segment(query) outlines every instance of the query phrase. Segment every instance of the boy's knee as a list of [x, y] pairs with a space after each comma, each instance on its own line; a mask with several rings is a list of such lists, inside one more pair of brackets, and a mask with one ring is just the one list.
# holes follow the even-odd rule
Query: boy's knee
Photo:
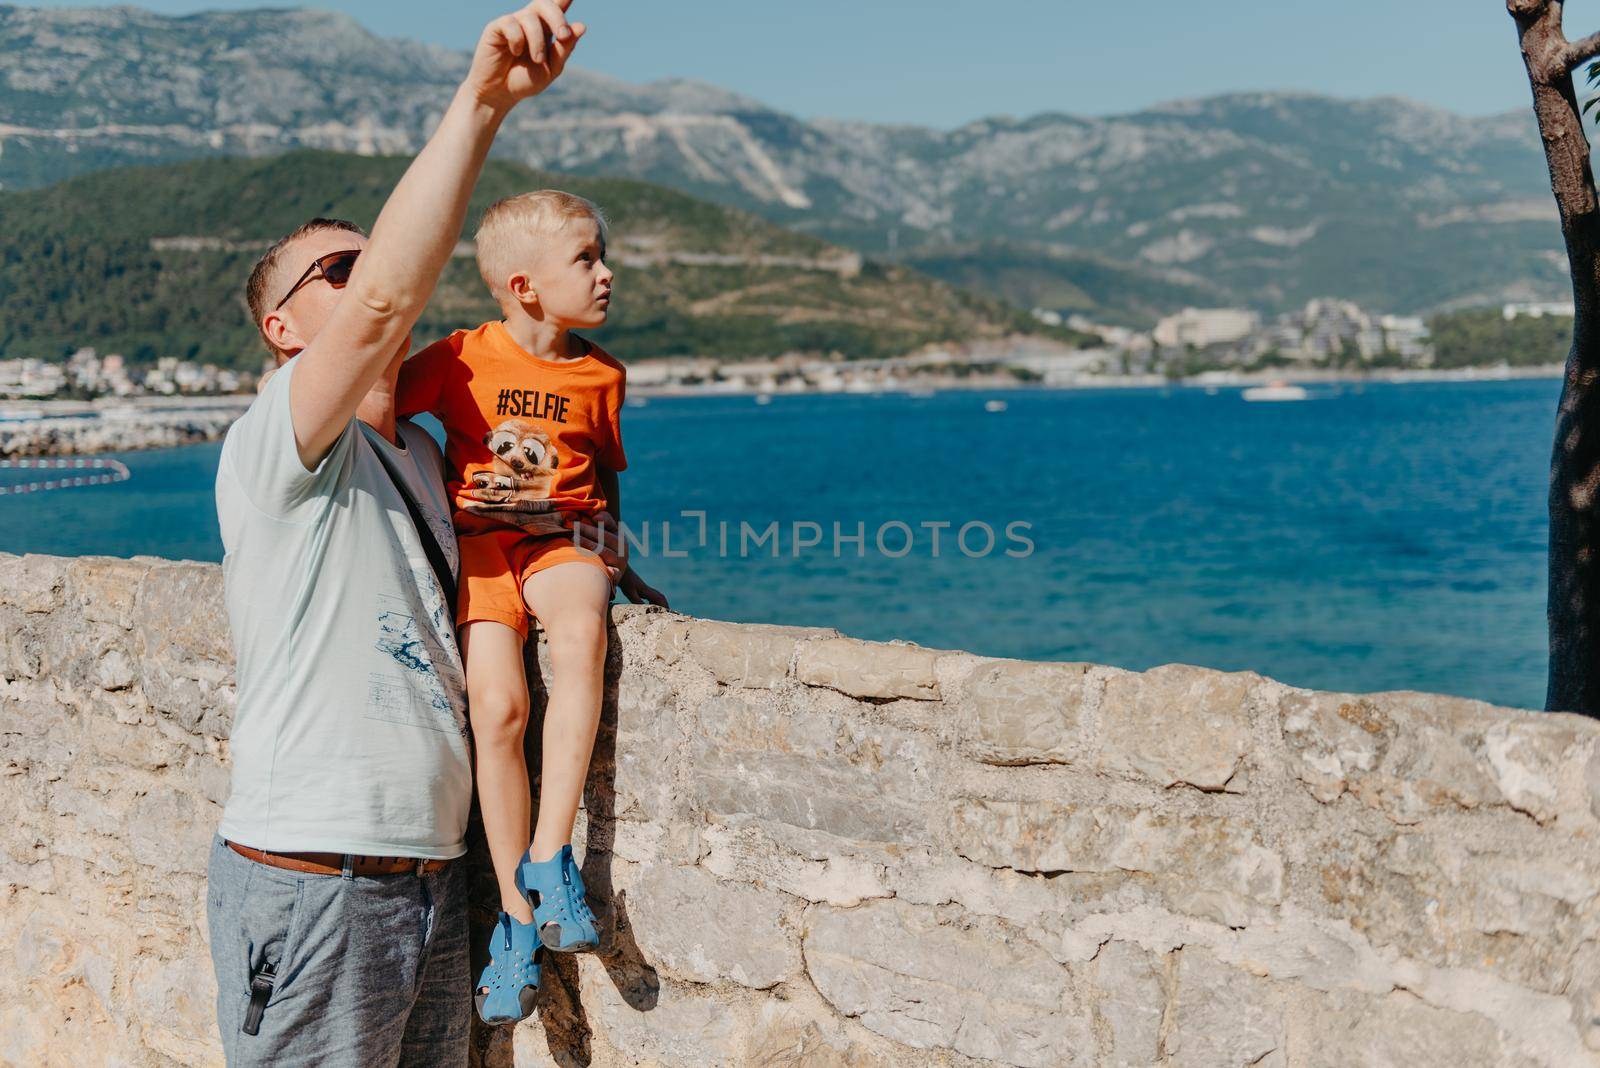
[[546, 629], [546, 637], [552, 657], [561, 659], [604, 657], [608, 641], [607, 618], [603, 615], [593, 615], [582, 614], [565, 617]]
[[526, 691], [511, 687], [493, 687], [469, 694], [469, 714], [475, 737], [480, 744], [493, 744], [501, 742], [520, 746], [529, 716], [529, 699]]

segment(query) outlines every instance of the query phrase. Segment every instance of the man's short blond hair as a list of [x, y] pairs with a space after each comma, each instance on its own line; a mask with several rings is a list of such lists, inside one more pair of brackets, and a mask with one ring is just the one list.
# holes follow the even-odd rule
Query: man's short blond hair
[[598, 207], [587, 199], [560, 190], [546, 189], [514, 195], [495, 202], [484, 213], [475, 236], [477, 262], [483, 280], [497, 300], [508, 299], [507, 279], [527, 266], [528, 256], [537, 249], [537, 238], [557, 234], [568, 222], [592, 218], [599, 228], [602, 253], [607, 241], [607, 221]]

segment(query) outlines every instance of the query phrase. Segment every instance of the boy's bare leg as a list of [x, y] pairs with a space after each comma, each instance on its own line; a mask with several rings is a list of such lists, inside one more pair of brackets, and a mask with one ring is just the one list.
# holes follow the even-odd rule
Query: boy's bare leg
[[529, 851], [532, 861], [548, 860], [570, 841], [596, 736], [603, 694], [611, 581], [605, 569], [587, 563], [571, 562], [550, 567], [529, 577], [523, 586], [526, 602], [545, 630], [552, 666], [542, 738], [541, 784], [536, 828]]
[[530, 708], [523, 659], [524, 641], [515, 629], [495, 621], [478, 621], [463, 626], [460, 638], [466, 673], [469, 707], [476, 761], [475, 778], [484, 829], [500, 893], [502, 909], [523, 924], [532, 922], [532, 911], [515, 886], [515, 874], [528, 844], [531, 811], [529, 783], [524, 755], [524, 738]]

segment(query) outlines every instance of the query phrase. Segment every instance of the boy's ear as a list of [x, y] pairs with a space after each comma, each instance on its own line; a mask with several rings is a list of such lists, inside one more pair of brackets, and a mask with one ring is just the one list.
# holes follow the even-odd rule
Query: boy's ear
[[528, 276], [522, 273], [512, 274], [508, 281], [507, 286], [511, 295], [521, 303], [528, 303], [537, 300], [537, 294]]

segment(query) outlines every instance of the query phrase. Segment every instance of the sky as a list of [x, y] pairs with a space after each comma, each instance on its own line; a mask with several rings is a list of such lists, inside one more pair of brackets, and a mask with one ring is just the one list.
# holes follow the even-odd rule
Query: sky
[[[1024, 116], [1050, 110], [1093, 115], [1126, 113], [1161, 101], [1241, 90], [1292, 89], [1349, 97], [1400, 95], [1474, 116], [1529, 107], [1529, 93], [1504, 0], [1147, 0], [1137, 3], [1076, 0], [698, 0], [575, 0], [573, 15], [591, 26], [576, 63], [633, 82], [680, 76], [710, 82], [805, 118], [829, 117], [950, 127], [988, 115]], [[378, 33], [466, 48], [488, 19], [509, 10], [515, 0], [323, 0], [308, 4], [274, 3], [270, 0], [146, 0], [137, 6], [173, 15], [218, 9], [311, 6], [344, 11]], [[1568, 0], [1565, 19], [1570, 38], [1600, 30], [1600, 0]], [[68, 0], [33, 0], [36, 6], [99, 6]]]

